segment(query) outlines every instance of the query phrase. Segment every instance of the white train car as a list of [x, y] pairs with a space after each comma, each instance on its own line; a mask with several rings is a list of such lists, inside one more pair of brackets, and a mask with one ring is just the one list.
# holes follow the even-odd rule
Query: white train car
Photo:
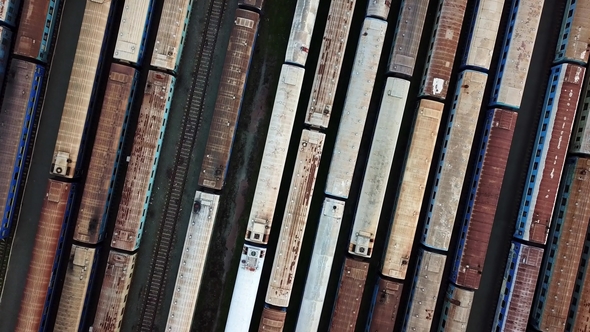
[[180, 61], [184, 41], [192, 6], [193, 0], [169, 0], [164, 2], [157, 33], [156, 40], [151, 59], [151, 65], [160, 68], [172, 71], [176, 71]]
[[143, 56], [151, 15], [153, 0], [126, 0], [123, 9], [113, 57], [121, 61], [137, 64], [141, 62]]
[[309, 50], [319, 4], [319, 0], [298, 0], [296, 6], [295, 13], [293, 18], [292, 25], [285, 58], [285, 62], [299, 65], [303, 67], [305, 66]]
[[391, 5], [392, 0], [369, 0], [368, 2], [366, 16], [371, 17], [379, 18], [383, 20], [387, 20]]
[[318, 62], [316, 69], [312, 90], [309, 100], [305, 122], [307, 124], [314, 127], [327, 128], [331, 117], [334, 100], [339, 79], [349, 34], [352, 17], [355, 8], [356, 0], [337, 0], [339, 1], [331, 1], [327, 19]]
[[255, 243], [266, 244], [269, 236], [277, 201], [280, 184], [283, 173], [298, 103], [303, 81], [305, 69], [292, 65], [284, 64], [281, 71], [265, 145], [251, 210], [249, 216], [245, 240]]
[[390, 227], [389, 236], [385, 251], [385, 256], [382, 263], [382, 274], [392, 278], [405, 280], [421, 208], [437, 138], [440, 123], [444, 107], [443, 103], [426, 99], [422, 99], [419, 104], [411, 138], [396, 200], [392, 223]]
[[422, 239], [423, 244], [429, 247], [447, 251], [449, 246], [460, 199], [473, 141], [487, 79], [487, 74], [470, 70], [465, 70], [459, 74], [454, 101], [444, 135], [443, 147], [439, 159], [435, 182], [431, 193], [430, 202]]
[[190, 218], [183, 248], [180, 265], [177, 275], [171, 304], [166, 325], [165, 331], [189, 331], [191, 327], [208, 251], [219, 202], [219, 195], [211, 194], [197, 191], [195, 196], [193, 208]]
[[372, 256], [372, 250], [381, 212], [383, 206], [385, 194], [395, 151], [408, 94], [410, 82], [404, 79], [390, 77], [386, 80], [386, 85], [382, 100], [363, 181], [349, 246], [349, 253], [368, 258]]
[[363, 25], [353, 66], [348, 89], [337, 135], [325, 190], [326, 194], [347, 199], [358, 155], [359, 147], [363, 133], [381, 53], [387, 26], [387, 22], [379, 19], [371, 18], [365, 18]]
[[296, 159], [288, 195], [287, 202], [281, 225], [280, 233], [269, 281], [266, 297], [266, 303], [280, 307], [288, 307], [297, 267], [303, 238], [307, 222], [309, 210], [314, 190], [317, 173], [319, 166], [325, 138], [325, 134], [308, 130], [303, 130]]
[[317, 331], [319, 325], [334, 256], [344, 210], [345, 202], [329, 198], [325, 198], [320, 218], [308, 274], [296, 328], [296, 332]]
[[236, 278], [227, 320], [225, 328], [225, 332], [245, 332], [249, 331], [253, 310], [260, 281], [266, 252], [267, 249], [245, 244], [243, 248]]
[[475, 292], [471, 290], [466, 290], [449, 283], [444, 301], [443, 308], [438, 328], [438, 332], [466, 332]]
[[463, 65], [473, 67], [489, 70], [498, 33], [500, 21], [505, 0], [481, 0], [477, 2], [477, 8], [474, 14], [469, 37], [469, 42], [463, 62]]

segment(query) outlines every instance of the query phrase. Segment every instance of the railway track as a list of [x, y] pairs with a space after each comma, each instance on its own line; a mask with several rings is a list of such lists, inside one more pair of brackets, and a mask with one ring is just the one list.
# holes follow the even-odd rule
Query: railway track
[[168, 281], [170, 252], [175, 241], [175, 231], [185, 184], [187, 177], [190, 158], [199, 129], [204, 100], [207, 93], [209, 77], [211, 70], [213, 58], [213, 54], [226, 5], [226, 0], [211, 0], [206, 17], [205, 27], [202, 36], [202, 40], [194, 68], [191, 89], [181, 125], [181, 133], [180, 142], [176, 149], [176, 155], [170, 179], [170, 191], [166, 194], [164, 212], [161, 221], [150, 265], [149, 279], [142, 300], [140, 331], [152, 332], [157, 330], [157, 313], [161, 312], [166, 285]]

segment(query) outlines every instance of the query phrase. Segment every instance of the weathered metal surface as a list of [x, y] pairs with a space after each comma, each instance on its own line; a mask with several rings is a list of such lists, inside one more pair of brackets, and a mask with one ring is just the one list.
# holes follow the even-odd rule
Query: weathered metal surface
[[487, 70], [489, 70], [499, 29], [500, 22], [505, 0], [481, 0], [477, 2], [477, 10], [472, 14], [474, 15], [470, 32], [471, 35], [464, 60], [463, 65], [478, 67]]
[[96, 249], [76, 245], [72, 245], [68, 265], [66, 272], [55, 323], [53, 331], [76, 332], [83, 328], [84, 319], [83, 315], [88, 294], [91, 290], [95, 264], [96, 254]]
[[418, 51], [422, 35], [428, 7], [430, 0], [405, 0], [402, 5], [396, 27], [396, 31], [389, 61], [389, 71], [395, 73], [412, 76], [414, 71]]
[[384, 276], [405, 280], [419, 217], [435, 146], [440, 122], [444, 107], [443, 103], [422, 99], [419, 104], [412, 134], [408, 149], [405, 167], [401, 179], [390, 232], [382, 265], [382, 272]]
[[153, 0], [126, 0], [124, 4], [114, 51], [113, 57], [122, 61], [133, 63], [140, 63], [142, 59], [146, 38], [148, 28], [148, 20], [151, 15], [151, 8]]
[[362, 257], [371, 257], [375, 238], [384, 201], [385, 194], [395, 151], [408, 94], [410, 82], [404, 79], [394, 78], [388, 78], [386, 84], [374, 133], [362, 185], [349, 244], [348, 252]]
[[21, 0], [0, 0], [0, 21], [1, 21], [11, 26], [15, 26], [21, 2]]
[[567, 61], [565, 60], [576, 61], [585, 64], [588, 62], [590, 47], [590, 24], [588, 24], [588, 17], [590, 17], [590, 1], [584, 1], [568, 0], [566, 7], [560, 35], [557, 45], [556, 56], [556, 61]]
[[542, 10], [544, 4], [544, 0], [519, 0], [512, 3], [510, 14], [510, 20], [507, 26], [503, 45], [504, 47], [496, 76], [496, 85], [491, 100], [492, 105], [497, 105], [519, 109], [523, 94], [533, 50], [537, 35], [538, 28]]
[[350, 80], [340, 122], [328, 175], [325, 193], [336, 197], [347, 198], [349, 193], [353, 175], [359, 151], [359, 147], [363, 133], [376, 75], [387, 26], [387, 22], [372, 18], [365, 18], [363, 25], [353, 66]]
[[551, 240], [547, 247], [548, 255], [541, 269], [541, 278], [540, 291], [533, 306], [533, 325], [541, 331], [554, 331], [563, 330], [568, 318], [569, 307], [578, 273], [578, 268], [584, 248], [590, 215], [590, 159], [584, 158], [571, 158], [568, 162], [564, 171], [563, 180], [560, 189], [556, 207], [556, 216], [552, 230]]
[[118, 164], [122, 160], [117, 160], [124, 123], [131, 105], [134, 89], [136, 70], [130, 67], [112, 63], [104, 95], [103, 103], [85, 183], [73, 238], [78, 241], [91, 244], [95, 244], [102, 240], [106, 224], [106, 218], [110, 200], [111, 182], [118, 169]]
[[319, 4], [319, 0], [298, 0], [296, 6], [286, 52], [285, 58], [285, 62], [295, 64], [302, 66], [305, 66], [309, 50]]
[[280, 233], [272, 268], [265, 300], [269, 304], [279, 307], [288, 307], [297, 268], [303, 238], [307, 222], [309, 210], [314, 190], [317, 173], [319, 166], [325, 138], [325, 134], [308, 130], [303, 130], [296, 159], [284, 213], [280, 229]]
[[259, 327], [258, 332], [282, 332], [285, 324], [286, 311], [282, 311], [274, 308], [265, 307], [263, 310]]
[[339, 79], [345, 51], [349, 35], [350, 26], [356, 2], [356, 0], [335, 0], [330, 3], [330, 7], [327, 19], [318, 62], [316, 69], [312, 90], [307, 109], [305, 123], [314, 127], [327, 128], [329, 123], [333, 108], [333, 104]]
[[462, 289], [452, 284], [449, 284], [446, 292], [440, 323], [438, 327], [438, 332], [466, 332], [474, 296], [474, 291]]
[[442, 99], [446, 98], [460, 35], [463, 19], [467, 4], [467, 0], [439, 0], [439, 9], [431, 37], [429, 51], [424, 70], [420, 91], [420, 95], [434, 97]]
[[590, 82], [589, 80], [585, 86], [585, 93], [584, 98], [580, 101], [575, 123], [573, 128], [570, 149], [570, 153], [590, 155]]
[[12, 40], [13, 34], [11, 30], [6, 27], [0, 26], [0, 90], [3, 88], [7, 69], [10, 56], [10, 52], [12, 44]]
[[40, 330], [47, 296], [60, 240], [60, 234], [67, 208], [71, 188], [70, 184], [49, 179], [41, 211], [30, 263], [17, 321], [16, 332], [27, 332]]
[[112, 247], [128, 251], [132, 251], [138, 248], [149, 203], [152, 186], [156, 171], [163, 137], [165, 130], [175, 80], [173, 76], [153, 71], [149, 71], [147, 80], [132, 148], [129, 158], [127, 171], [123, 187], [111, 243]]
[[110, 251], [108, 258], [106, 270], [103, 279], [101, 290], [94, 320], [92, 327], [92, 332], [119, 332], [125, 309], [130, 286], [132, 279], [137, 254], [130, 254]]
[[339, 286], [331, 319], [330, 327], [329, 331], [334, 332], [354, 332], [366, 280], [369, 264], [346, 257], [340, 278]]
[[265, 0], [238, 0], [238, 4], [242, 6], [249, 6], [255, 8], [259, 10], [262, 8], [264, 1]]
[[373, 299], [373, 306], [372, 315], [370, 318], [370, 326], [367, 331], [373, 332], [388, 331], [393, 331], [399, 309], [400, 299], [402, 293], [403, 283], [395, 281], [391, 281], [379, 278]]
[[228, 316], [225, 327], [225, 332], [242, 332], [248, 329], [250, 325], [263, 266], [267, 249], [245, 244], [242, 251], [236, 277], [230, 306]]
[[164, 2], [157, 33], [156, 40], [151, 59], [151, 66], [173, 71], [177, 69], [182, 53], [184, 39], [191, 11], [193, 0], [169, 0]]
[[471, 181], [470, 192], [465, 213], [462, 220], [462, 234], [459, 238], [458, 248], [450, 277], [453, 282], [460, 286], [471, 289], [478, 289], [483, 271], [486, 255], [504, 176], [518, 114], [514, 112], [500, 109], [489, 110], [483, 134], [480, 140], [479, 152], [475, 172]]
[[543, 249], [514, 242], [512, 242], [512, 246], [508, 258], [499, 299], [496, 310], [495, 319], [492, 331], [520, 332], [526, 331], [527, 327], [537, 280], [543, 256]]
[[55, 28], [58, 9], [60, 0], [24, 0], [14, 48], [14, 53], [16, 54], [46, 62], [48, 61], [49, 51]]
[[564, 64], [553, 67], [541, 116], [529, 169], [514, 236], [534, 243], [545, 244], [550, 225], [565, 159], [579, 97], [582, 91], [585, 69], [580, 66], [569, 64]]
[[590, 279], [589, 275], [590, 271], [589, 265], [590, 259], [590, 240], [586, 238], [581, 259], [581, 263], [579, 267], [569, 312], [567, 326], [571, 326], [570, 331], [580, 332], [581, 331], [590, 331]]
[[271, 228], [280, 186], [288, 150], [289, 143], [300, 94], [305, 70], [300, 67], [284, 64], [281, 71], [262, 159], [251, 210], [249, 216], [245, 239], [253, 243], [267, 244]]
[[391, 0], [369, 0], [367, 7], [366, 16], [374, 17], [382, 19], [387, 20], [391, 5]]
[[231, 33], [221, 77], [206, 147], [199, 177], [199, 185], [214, 189], [220, 190], [224, 184], [241, 106], [254, 43], [256, 37], [259, 19], [259, 15], [248, 10], [237, 9], [233, 27]]
[[435, 183], [432, 190], [422, 241], [426, 246], [443, 250], [448, 250], [456, 217], [473, 141], [476, 127], [478, 120], [487, 78], [486, 74], [465, 69], [459, 76], [453, 105], [446, 128], [442, 151], [439, 157]]
[[296, 332], [317, 331], [319, 325], [334, 256], [344, 210], [345, 202], [329, 198], [325, 198], [320, 218], [308, 274], [305, 284], [305, 288], [297, 322]]
[[407, 311], [403, 326], [404, 331], [430, 331], [433, 321], [433, 317], [444, 270], [446, 256], [420, 249], [418, 259], [418, 264], [412, 287], [412, 292], [407, 307]]
[[51, 174], [67, 178], [73, 178], [77, 170], [79, 154], [83, 144], [82, 140], [89, 110], [91, 98], [99, 64], [103, 40], [111, 7], [111, 0], [100, 2], [87, 0], [80, 33], [65, 101], [52, 161]]

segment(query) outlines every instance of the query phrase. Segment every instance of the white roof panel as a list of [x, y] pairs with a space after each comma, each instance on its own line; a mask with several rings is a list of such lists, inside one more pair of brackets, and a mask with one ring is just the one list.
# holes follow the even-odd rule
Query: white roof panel
[[305, 66], [315, 23], [319, 2], [319, 0], [298, 0], [296, 6], [285, 57], [285, 62], [297, 64]]
[[147, 23], [149, 11], [152, 0], [125, 0], [115, 47], [113, 58], [134, 63], [139, 63], [140, 52], [144, 49], [142, 44], [144, 34], [148, 28]]
[[475, 20], [471, 32], [471, 38], [465, 61], [465, 65], [473, 66], [483, 68], [489, 70], [496, 40], [498, 33], [500, 21], [505, 0], [480, 0], [475, 14]]
[[391, 5], [391, 0], [369, 0], [368, 3], [366, 16], [368, 16], [380, 18], [384, 20], [387, 20]]

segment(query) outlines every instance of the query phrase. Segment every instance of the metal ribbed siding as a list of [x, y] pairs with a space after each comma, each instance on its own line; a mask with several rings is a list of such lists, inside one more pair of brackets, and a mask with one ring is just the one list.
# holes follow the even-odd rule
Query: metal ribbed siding
[[113, 56], [116, 59], [132, 63], [140, 63], [142, 59], [143, 55], [149, 22], [151, 15], [151, 8], [153, 0], [126, 0], [123, 9]]
[[320, 218], [307, 278], [305, 284], [305, 288], [297, 322], [296, 332], [317, 331], [319, 325], [329, 279], [343, 214], [345, 203], [331, 198], [325, 198]]
[[140, 242], [149, 202], [160, 153], [160, 149], [164, 135], [172, 96], [174, 88], [175, 80], [173, 76], [153, 71], [149, 71], [137, 126], [129, 159], [128, 166], [112, 238], [111, 246], [123, 250], [132, 251], [138, 248]]
[[289, 143], [302, 85], [305, 69], [286, 64], [282, 67], [265, 145], [251, 210], [249, 216], [246, 234], [246, 240], [257, 243], [266, 244], [273, 220], [279, 189], [287, 155]]
[[572, 133], [572, 139], [570, 147], [570, 153], [590, 155], [590, 112], [589, 108], [590, 104], [590, 80], [585, 87], [585, 94], [584, 98], [580, 103]]
[[0, 21], [4, 22], [11, 26], [15, 26], [20, 6], [21, 0], [0, 0]]
[[344, 264], [340, 278], [338, 290], [331, 319], [330, 327], [329, 331], [334, 332], [351, 332], [355, 331], [356, 323], [369, 267], [368, 263], [357, 261], [347, 257], [344, 262]]
[[73, 178], [77, 169], [79, 154], [82, 149], [84, 131], [87, 124], [87, 117], [100, 58], [103, 41], [107, 27], [107, 23], [112, 2], [108, 1], [101, 3], [87, 0], [80, 33], [65, 101], [52, 161], [51, 174], [68, 178]]
[[168, 0], [164, 2], [154, 48], [151, 59], [151, 65], [160, 68], [175, 71], [178, 67], [182, 53], [185, 35], [191, 11], [193, 0]]
[[590, 239], [586, 239], [584, 246], [583, 253], [581, 257], [581, 263], [578, 270], [578, 278], [576, 278], [576, 283], [573, 294], [568, 319], [567, 326], [572, 326], [571, 331], [588, 331], [590, 328], [590, 278], [587, 276], [590, 271], [588, 263], [590, 262]]
[[85, 321], [86, 306], [92, 286], [92, 280], [98, 256], [97, 250], [93, 248], [88, 248], [76, 245], [72, 245], [68, 265], [66, 272], [55, 323], [54, 327], [54, 331], [67, 331], [76, 332], [83, 329], [83, 325]]
[[353, 66], [348, 89], [343, 109], [332, 158], [329, 170], [325, 193], [331, 195], [347, 199], [348, 196], [358, 154], [360, 144], [364, 129], [367, 114], [387, 26], [387, 22], [372, 18], [365, 18], [363, 25]]
[[393, 331], [399, 307], [401, 295], [402, 295], [403, 283], [395, 281], [390, 281], [385, 279], [379, 278], [373, 295], [371, 315], [367, 325], [368, 329], [367, 331], [375, 332], [386, 331]]
[[564, 64], [553, 67], [548, 87], [533, 151], [516, 226], [514, 237], [541, 244], [545, 244], [552, 217], [560, 179], [564, 164], [576, 110], [584, 78], [585, 68], [576, 65]]
[[506, 332], [519, 332], [526, 331], [530, 312], [537, 280], [543, 256], [543, 249], [522, 244], [513, 241], [508, 259], [496, 312], [492, 331], [498, 330]]
[[469, 320], [470, 310], [471, 310], [474, 296], [474, 291], [466, 290], [462, 289], [451, 284], [449, 284], [446, 293], [442, 311], [440, 323], [438, 327], [438, 332], [465, 332], [467, 329], [467, 324]]
[[566, 60], [575, 61], [585, 65], [588, 61], [590, 46], [590, 24], [588, 24], [588, 17], [590, 17], [590, 2], [584, 1], [568, 0], [564, 18], [562, 22], [561, 33], [557, 44], [556, 57], [556, 61], [564, 61]]
[[121, 157], [119, 149], [122, 145], [123, 133], [127, 118], [133, 98], [135, 86], [136, 70], [130, 67], [112, 63], [104, 95], [103, 103], [89, 166], [73, 238], [84, 243], [95, 244], [103, 239], [112, 188], [111, 184], [115, 177]]
[[396, 27], [396, 31], [389, 61], [389, 72], [411, 76], [413, 75], [417, 55], [425, 21], [428, 7], [430, 0], [405, 0], [402, 5]]
[[23, 56], [39, 60], [45, 63], [48, 61], [48, 53], [56, 23], [56, 19], [57, 11], [61, 0], [24, 0], [23, 7], [14, 48], [14, 53]]
[[214, 189], [220, 190], [224, 184], [236, 129], [244, 92], [259, 21], [259, 15], [248, 10], [237, 9], [233, 27], [230, 36], [225, 58], [215, 105], [212, 118], [204, 156], [199, 177], [199, 185]]
[[356, 0], [335, 0], [330, 3], [330, 7], [327, 19], [318, 62], [316, 69], [312, 90], [307, 109], [305, 123], [315, 127], [327, 128], [329, 123], [344, 56], [349, 34], [350, 26], [356, 2]]
[[375, 237], [384, 201], [385, 193], [390, 173], [402, 119], [405, 109], [410, 82], [406, 80], [397, 78], [388, 78], [386, 84], [382, 99], [379, 113], [368, 159], [356, 212], [348, 252], [360, 256], [371, 257]]
[[483, 271], [488, 246], [493, 225], [510, 149], [517, 119], [517, 113], [499, 109], [489, 110], [480, 144], [475, 173], [471, 181], [470, 192], [465, 213], [462, 222], [462, 229], [450, 278], [455, 283], [460, 286], [472, 289], [478, 289]]
[[405, 279], [418, 221], [436, 141], [444, 106], [443, 103], [422, 99], [419, 105], [409, 146], [398, 194], [382, 267], [382, 274], [393, 278]]
[[300, 253], [303, 238], [306, 226], [311, 202], [325, 138], [325, 134], [313, 131], [303, 130], [295, 163], [285, 210], [280, 228], [280, 233], [272, 268], [265, 300], [269, 304], [281, 307], [288, 307]]
[[447, 92], [455, 57], [461, 31], [462, 23], [467, 4], [467, 0], [439, 0], [439, 9], [430, 42], [430, 47], [425, 66], [419, 95], [434, 97], [442, 99], [446, 98]]
[[474, 13], [467, 50], [463, 61], [463, 65], [478, 67], [487, 70], [489, 70], [499, 29], [500, 22], [505, 0], [478, 0], [477, 9]]
[[0, 211], [2, 215], [0, 227], [0, 239], [8, 237], [13, 217], [13, 210], [16, 206], [22, 175], [25, 165], [24, 160], [27, 156], [31, 130], [35, 120], [34, 115], [39, 102], [44, 70], [41, 66], [17, 59], [13, 59], [7, 75], [6, 84], [0, 115], [0, 122], [2, 126], [0, 132], [0, 164], [5, 166], [0, 169]]
[[58, 247], [62, 239], [62, 230], [70, 201], [71, 188], [70, 184], [53, 180], [48, 180], [46, 193], [38, 222], [38, 226], [23, 294], [15, 332], [24, 332], [37, 331], [47, 328], [44, 313], [46, 299], [50, 299], [53, 289], [50, 285], [55, 276], [56, 262], [62, 249]]
[[238, 4], [241, 6], [247, 6], [255, 8], [259, 10], [262, 8], [264, 1], [265, 0], [238, 0]]
[[165, 331], [189, 331], [192, 324], [194, 312], [196, 305], [212, 233], [215, 220], [218, 209], [219, 195], [210, 194], [199, 191], [195, 194], [195, 203], [199, 202], [200, 206], [198, 212], [192, 211], [188, 225], [179, 266], [174, 287], [174, 291], [167, 320]]
[[590, 216], [590, 159], [582, 158], [571, 158], [568, 162], [564, 171], [563, 180], [560, 189], [556, 207], [556, 216], [552, 230], [551, 240], [548, 246], [548, 256], [541, 269], [541, 282], [536, 300], [533, 306], [533, 325], [541, 331], [552, 331], [563, 330], [568, 318], [569, 307], [577, 276], [581, 257], [584, 247]]
[[259, 327], [258, 332], [282, 332], [285, 324], [286, 312], [272, 308], [266, 307], [263, 310]]
[[308, 54], [316, 18], [319, 2], [319, 0], [298, 0], [295, 11], [285, 57], [285, 62], [290, 63], [297, 64], [301, 66], [305, 66]]
[[92, 326], [93, 332], [119, 332], [126, 305], [127, 297], [132, 279], [137, 254], [130, 254], [110, 251], [108, 256], [107, 265], [103, 280], [94, 320]]
[[410, 298], [408, 302], [403, 327], [403, 331], [430, 331], [435, 308], [442, 279], [446, 256], [434, 253], [420, 249], [418, 256], [418, 263], [416, 272], [412, 286]]
[[536, 38], [544, 0], [513, 0], [509, 14], [511, 18], [506, 29], [506, 34], [496, 76], [496, 81], [490, 104], [519, 109], [527, 77], [532, 54]]
[[250, 326], [253, 311], [266, 253], [266, 249], [245, 244], [243, 248], [234, 285], [232, 297], [228, 315], [225, 327], [225, 332], [240, 332], [247, 331]]
[[439, 159], [435, 182], [432, 190], [427, 218], [421, 242], [427, 246], [443, 250], [448, 250], [459, 202], [468, 164], [476, 127], [478, 120], [487, 78], [487, 74], [468, 70], [459, 74], [455, 96], [447, 125], [445, 129], [443, 147]]
[[387, 20], [391, 5], [391, 0], [369, 0], [367, 7], [366, 16], [379, 18], [385, 20]]

